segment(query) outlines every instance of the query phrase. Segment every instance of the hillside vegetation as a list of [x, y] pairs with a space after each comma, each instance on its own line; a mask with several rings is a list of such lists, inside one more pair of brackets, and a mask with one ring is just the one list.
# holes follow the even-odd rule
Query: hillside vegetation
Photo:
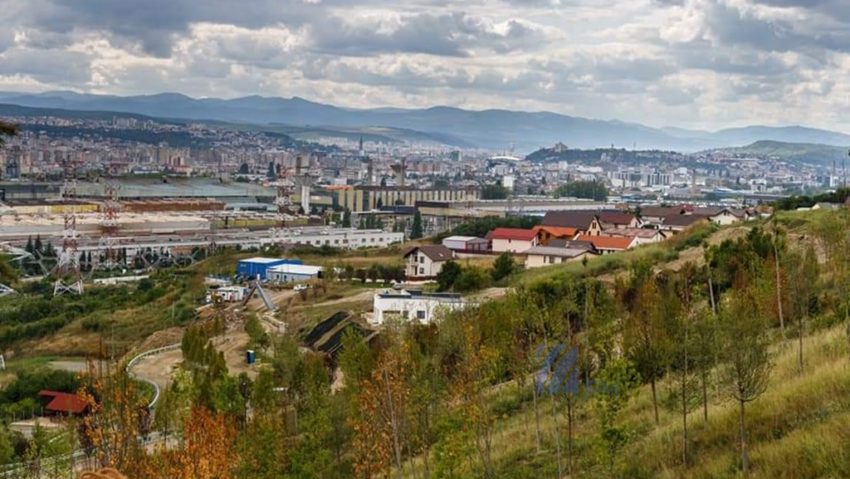
[[[209, 478], [500, 478], [848, 477], [850, 456], [846, 449], [850, 419], [850, 302], [846, 293], [850, 280], [850, 211], [782, 214], [773, 219], [721, 228], [706, 226], [688, 231], [671, 241], [577, 263], [510, 274], [501, 280], [508, 286], [506, 295], [443, 316], [436, 325], [387, 324], [369, 345], [358, 333], [345, 334], [339, 354], [332, 358], [303, 348], [299, 330], [265, 332], [255, 317], [244, 325], [261, 363], [251, 374], [232, 375], [211, 339], [226, 330], [219, 321], [193, 321], [183, 339], [183, 362], [149, 422], [135, 405], [146, 396], [122, 375], [83, 381], [80, 395], [96, 407], [94, 416], [80, 425], [80, 442], [107, 445], [92, 449], [92, 464], [114, 467], [138, 479]], [[325, 314], [360, 297], [363, 288], [348, 285], [338, 300], [321, 299], [313, 307]], [[231, 259], [211, 258], [195, 267], [188, 279], [230, 268]], [[154, 431], [180, 439], [144, 448], [136, 438]], [[366, 260], [342, 255], [325, 257], [328, 264]], [[292, 309], [310, 317], [311, 302], [296, 302]], [[393, 254], [376, 250], [372, 258], [380, 262]], [[181, 294], [194, 294], [194, 279]], [[144, 314], [131, 308], [119, 314]]]

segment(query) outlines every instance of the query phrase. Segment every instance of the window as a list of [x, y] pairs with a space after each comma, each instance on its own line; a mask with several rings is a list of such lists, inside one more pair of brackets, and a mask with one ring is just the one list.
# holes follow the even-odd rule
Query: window
[[426, 318], [426, 311], [422, 310], [418, 310], [417, 312], [416, 310], [416, 316], [418, 320], [425, 320]]
[[419, 259], [420, 264], [424, 264], [425, 262], [425, 256], [420, 254]]
[[425, 273], [425, 269], [424, 267], [420, 267], [419, 269], [419, 273], [420, 275], [424, 275]]

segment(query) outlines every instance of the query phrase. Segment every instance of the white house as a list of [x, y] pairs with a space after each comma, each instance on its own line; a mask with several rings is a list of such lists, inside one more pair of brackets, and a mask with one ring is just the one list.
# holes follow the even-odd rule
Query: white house
[[437, 276], [446, 262], [454, 257], [453, 252], [443, 245], [424, 245], [414, 247], [407, 251], [404, 256], [405, 262], [405, 273], [407, 278], [414, 279], [424, 279], [433, 278]]
[[318, 266], [291, 264], [284, 264], [269, 268], [267, 272], [268, 281], [279, 283], [302, 282], [321, 277], [322, 268]]
[[375, 294], [373, 298], [373, 314], [369, 322], [374, 325], [380, 325], [389, 320], [397, 320], [405, 322], [418, 322], [422, 324], [428, 324], [439, 318], [440, 314], [462, 309], [468, 305], [459, 294], [451, 293], [423, 293], [419, 291], [399, 290], [401, 291], [388, 290]]
[[580, 261], [586, 256], [591, 254], [587, 249], [567, 248], [540, 246], [536, 246], [526, 251], [526, 259], [525, 264], [526, 268], [534, 268], [548, 266], [573, 261]]
[[488, 233], [487, 237], [491, 242], [491, 250], [496, 253], [501, 253], [505, 252], [512, 253], [523, 253], [538, 244], [537, 230], [528, 229], [508, 228], [496, 228]]

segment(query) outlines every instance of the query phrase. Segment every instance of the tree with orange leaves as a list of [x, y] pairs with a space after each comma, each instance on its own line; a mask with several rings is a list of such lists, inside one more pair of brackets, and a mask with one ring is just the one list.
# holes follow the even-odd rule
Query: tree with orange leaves
[[398, 476], [402, 477], [403, 452], [406, 430], [405, 413], [410, 397], [409, 371], [407, 345], [394, 334], [388, 334], [386, 338], [389, 344], [379, 355], [374, 368], [369, 379], [362, 381], [357, 399], [359, 415], [351, 420], [352, 427], [354, 431], [353, 447], [355, 456], [354, 465], [356, 476], [366, 478], [373, 477], [385, 471], [389, 474], [391, 459], [395, 464]]
[[174, 450], [162, 450], [154, 455], [152, 463], [156, 467], [155, 471], [148, 471], [149, 477], [160, 479], [230, 479], [233, 475], [233, 469], [238, 460], [234, 446], [236, 428], [233, 420], [221, 413], [213, 414], [204, 407], [194, 406], [184, 426], [182, 445]]
[[146, 455], [139, 438], [148, 419], [147, 405], [139, 393], [134, 382], [123, 371], [111, 377], [100, 377], [90, 374], [91, 381], [89, 385], [80, 389], [78, 395], [88, 406], [89, 414], [81, 420], [80, 429], [81, 441], [89, 455], [99, 467], [110, 467], [124, 471], [132, 477], [142, 477]]

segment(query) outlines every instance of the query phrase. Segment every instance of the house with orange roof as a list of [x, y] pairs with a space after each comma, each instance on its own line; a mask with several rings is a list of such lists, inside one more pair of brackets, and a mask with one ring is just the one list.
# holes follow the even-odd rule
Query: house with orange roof
[[579, 230], [572, 227], [562, 227], [556, 226], [538, 225], [533, 228], [537, 235], [537, 243], [541, 246], [548, 246], [553, 239], [572, 240], [579, 234]]
[[637, 245], [637, 241], [636, 237], [622, 236], [608, 236], [604, 235], [590, 236], [581, 235], [576, 239], [579, 241], [586, 241], [591, 242], [598, 251], [602, 254], [608, 254], [621, 251], [625, 251], [634, 247]]

